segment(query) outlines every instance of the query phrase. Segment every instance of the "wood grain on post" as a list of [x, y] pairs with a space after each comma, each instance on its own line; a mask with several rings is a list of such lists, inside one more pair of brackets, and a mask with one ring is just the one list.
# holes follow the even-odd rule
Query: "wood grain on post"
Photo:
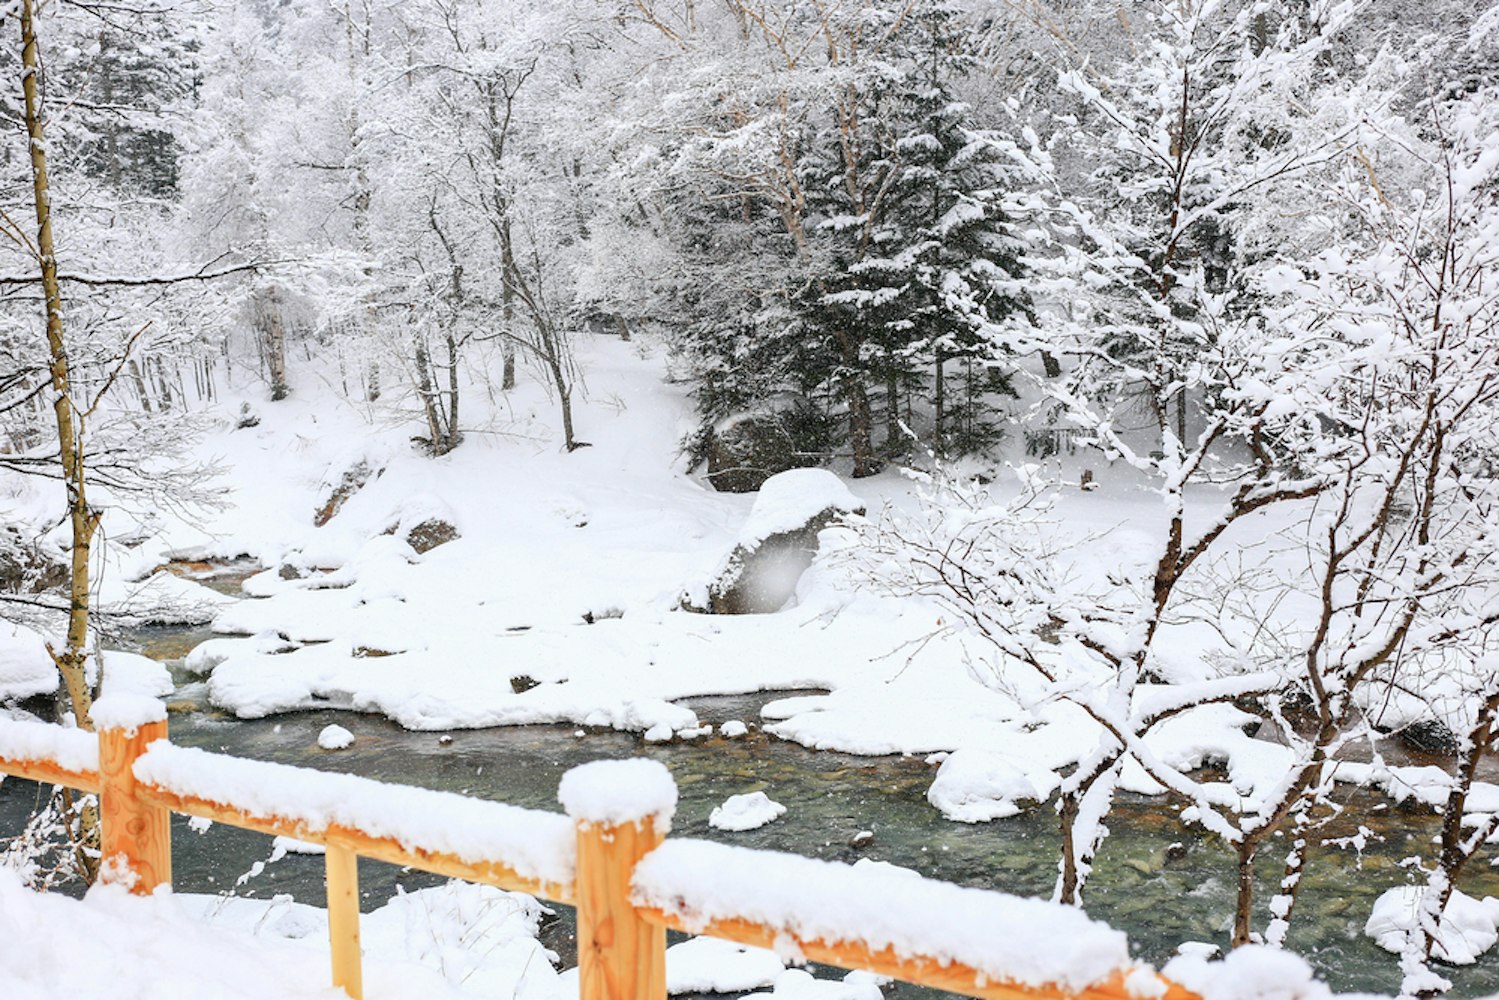
[[653, 818], [613, 825], [579, 821], [576, 879], [580, 1000], [666, 1000], [665, 958], [666, 928], [643, 921], [630, 901], [630, 882], [636, 863], [664, 839]]
[[133, 764], [150, 743], [167, 737], [167, 722], [154, 720], [129, 729], [99, 728], [99, 741], [102, 874], [107, 881], [124, 881], [133, 894], [149, 895], [158, 885], [171, 885], [170, 811], [138, 794], [138, 784], [133, 771]]
[[362, 969], [359, 924], [358, 855], [346, 848], [329, 844], [325, 853], [327, 897], [333, 985], [344, 990], [353, 1000], [362, 1000]]

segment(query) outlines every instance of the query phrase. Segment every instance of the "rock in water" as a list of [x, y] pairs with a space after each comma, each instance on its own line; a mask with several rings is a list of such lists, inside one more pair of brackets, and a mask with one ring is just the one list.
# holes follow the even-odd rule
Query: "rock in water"
[[780, 610], [794, 594], [799, 580], [818, 550], [818, 533], [844, 514], [862, 514], [866, 508], [835, 475], [822, 469], [800, 469], [781, 473], [766, 480], [733, 549], [708, 589], [709, 610], [716, 614], [770, 613]]
[[345, 728], [336, 724], [332, 724], [323, 729], [318, 738], [318, 746], [325, 750], [339, 750], [346, 749], [353, 744], [355, 738], [351, 732]]
[[786, 812], [786, 807], [772, 800], [762, 791], [730, 796], [722, 805], [713, 808], [709, 820], [710, 826], [722, 830], [736, 832], [756, 829], [769, 823]]

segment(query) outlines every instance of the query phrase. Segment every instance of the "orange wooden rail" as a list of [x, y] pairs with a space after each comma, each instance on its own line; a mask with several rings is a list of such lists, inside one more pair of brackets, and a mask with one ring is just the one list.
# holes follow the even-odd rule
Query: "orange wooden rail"
[[[357, 858], [362, 856], [577, 906], [580, 1000], [666, 1000], [665, 935], [667, 928], [721, 938], [751, 946], [793, 950], [808, 960], [851, 970], [862, 970], [985, 1000], [1046, 1000], [1069, 997], [1085, 1000], [1127, 1000], [1148, 994], [1152, 1000], [1200, 1000], [1197, 995], [1151, 973], [1143, 994], [1131, 969], [1119, 969], [1102, 981], [1077, 990], [1004, 981], [960, 963], [872, 948], [857, 941], [804, 940], [791, 929], [728, 918], [693, 927], [672, 913], [631, 902], [631, 878], [636, 864], [662, 842], [664, 825], [651, 817], [612, 823], [576, 819], [576, 877], [569, 881], [546, 881], [523, 875], [502, 859], [475, 860], [334, 823], [324, 825], [177, 792], [137, 779], [133, 766], [153, 741], [166, 739], [166, 722], [157, 720], [128, 729], [100, 729], [98, 769], [67, 766], [23, 740], [27, 752], [3, 755], [8, 743], [0, 738], [0, 773], [100, 794], [104, 878], [125, 883], [133, 893], [146, 894], [171, 881], [169, 814], [176, 812], [272, 835], [280, 835], [325, 845], [332, 973], [333, 984], [357, 1000], [363, 996], [358, 917]], [[0, 721], [0, 737], [8, 727], [38, 725]]]

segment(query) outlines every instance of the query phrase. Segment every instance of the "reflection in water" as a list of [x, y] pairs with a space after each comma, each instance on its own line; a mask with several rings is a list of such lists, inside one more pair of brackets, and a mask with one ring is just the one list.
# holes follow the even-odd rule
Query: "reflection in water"
[[[665, 762], [677, 780], [681, 798], [672, 833], [846, 861], [869, 856], [954, 882], [1032, 896], [1049, 896], [1055, 875], [1058, 842], [1054, 812], [1045, 808], [993, 823], [966, 826], [945, 820], [924, 799], [936, 767], [918, 758], [866, 758], [804, 749], [754, 732], [739, 740], [715, 738], [667, 745], [647, 744], [634, 735], [561, 726], [533, 726], [436, 734], [408, 732], [381, 718], [323, 711], [241, 722], [200, 709], [172, 715], [173, 742], [270, 761], [342, 771], [556, 811], [556, 785], [566, 769], [593, 759], [643, 755]], [[1128, 797], [1117, 806], [1087, 894], [1088, 912], [1127, 933], [1140, 958], [1160, 964], [1181, 940], [1226, 942], [1233, 904], [1233, 857], [1210, 837], [1184, 832], [1167, 804]], [[1399, 981], [1394, 957], [1375, 948], [1361, 928], [1379, 892], [1408, 880], [1398, 861], [1427, 850], [1436, 826], [1432, 818], [1391, 808], [1358, 817], [1386, 838], [1359, 858], [1328, 847], [1315, 862], [1301, 893], [1290, 943], [1338, 990], [1394, 991]], [[269, 838], [219, 825], [195, 834], [179, 816], [174, 827], [174, 881], [180, 892], [234, 891], [257, 898], [282, 893], [322, 906], [322, 858], [291, 854], [235, 889], [235, 879], [271, 854]], [[789, 808], [786, 816], [758, 830], [730, 834], [708, 827], [708, 814], [728, 796], [761, 789]], [[397, 890], [431, 885], [435, 877], [364, 860], [360, 880], [367, 909], [379, 905]], [[707, 722], [756, 719], [765, 695], [697, 699], [687, 703]], [[1476, 967], [1454, 972], [1457, 997], [1478, 996], [1499, 980], [1499, 953], [1491, 953]], [[0, 831], [16, 830], [33, 798], [22, 782], [0, 784]], [[545, 931], [545, 942], [572, 965], [571, 910], [559, 907], [559, 920]], [[319, 730], [334, 720], [353, 731], [357, 741], [345, 751], [325, 752], [315, 745]], [[1499, 871], [1475, 867], [1464, 889], [1476, 895], [1499, 895]], [[933, 994], [901, 985], [892, 994], [906, 999]], [[850, 843], [860, 831], [873, 831], [873, 841], [857, 849]], [[185, 684], [180, 700], [201, 698], [201, 685]], [[1260, 901], [1268, 897], [1274, 851]]]

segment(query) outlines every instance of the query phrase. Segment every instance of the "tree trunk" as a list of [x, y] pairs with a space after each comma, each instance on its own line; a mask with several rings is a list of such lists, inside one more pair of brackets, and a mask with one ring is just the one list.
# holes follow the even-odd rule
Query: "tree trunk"
[[[70, 598], [65, 648], [60, 652], [48, 647], [61, 675], [71, 712], [80, 728], [92, 729], [91, 714], [93, 695], [87, 680], [90, 598], [89, 561], [92, 538], [98, 526], [98, 515], [88, 506], [83, 447], [83, 415], [75, 409], [70, 393], [70, 362], [64, 337], [60, 288], [53, 236], [45, 142], [38, 82], [40, 63], [32, 0], [20, 0], [24, 116], [29, 139], [35, 214], [38, 228], [37, 247], [44, 294], [49, 365], [69, 521], [72, 532]], [[97, 875], [99, 859], [85, 848], [98, 840], [97, 812], [86, 808], [80, 815], [80, 828], [75, 850], [83, 876], [91, 883]]]
[[850, 435], [854, 462], [853, 477], [860, 478], [876, 475], [880, 470], [880, 465], [875, 457], [872, 442], [872, 421], [866, 386], [860, 377], [850, 377], [845, 386], [845, 395], [848, 402]]
[[885, 450], [888, 456], [899, 454], [903, 436], [900, 425], [898, 377], [892, 376], [887, 379], [885, 387], [886, 401], [886, 438]]
[[500, 228], [502, 267], [502, 291], [503, 321], [505, 328], [505, 337], [502, 341], [503, 373], [501, 389], [508, 392], [515, 387], [516, 375], [516, 354], [512, 338], [514, 331], [514, 306], [515, 292], [513, 280], [514, 256], [510, 222], [507, 215]]
[[266, 294], [266, 351], [271, 382], [271, 401], [280, 401], [287, 398], [289, 391], [287, 383], [284, 326], [279, 294], [276, 288], [272, 287]]
[[1259, 842], [1246, 837], [1237, 847], [1237, 890], [1231, 948], [1237, 948], [1251, 942], [1252, 911], [1254, 888], [1255, 860]]
[[940, 456], [945, 455], [945, 377], [944, 373], [945, 359], [943, 352], [939, 349], [936, 354], [934, 373], [933, 402], [934, 412], [934, 450]]

